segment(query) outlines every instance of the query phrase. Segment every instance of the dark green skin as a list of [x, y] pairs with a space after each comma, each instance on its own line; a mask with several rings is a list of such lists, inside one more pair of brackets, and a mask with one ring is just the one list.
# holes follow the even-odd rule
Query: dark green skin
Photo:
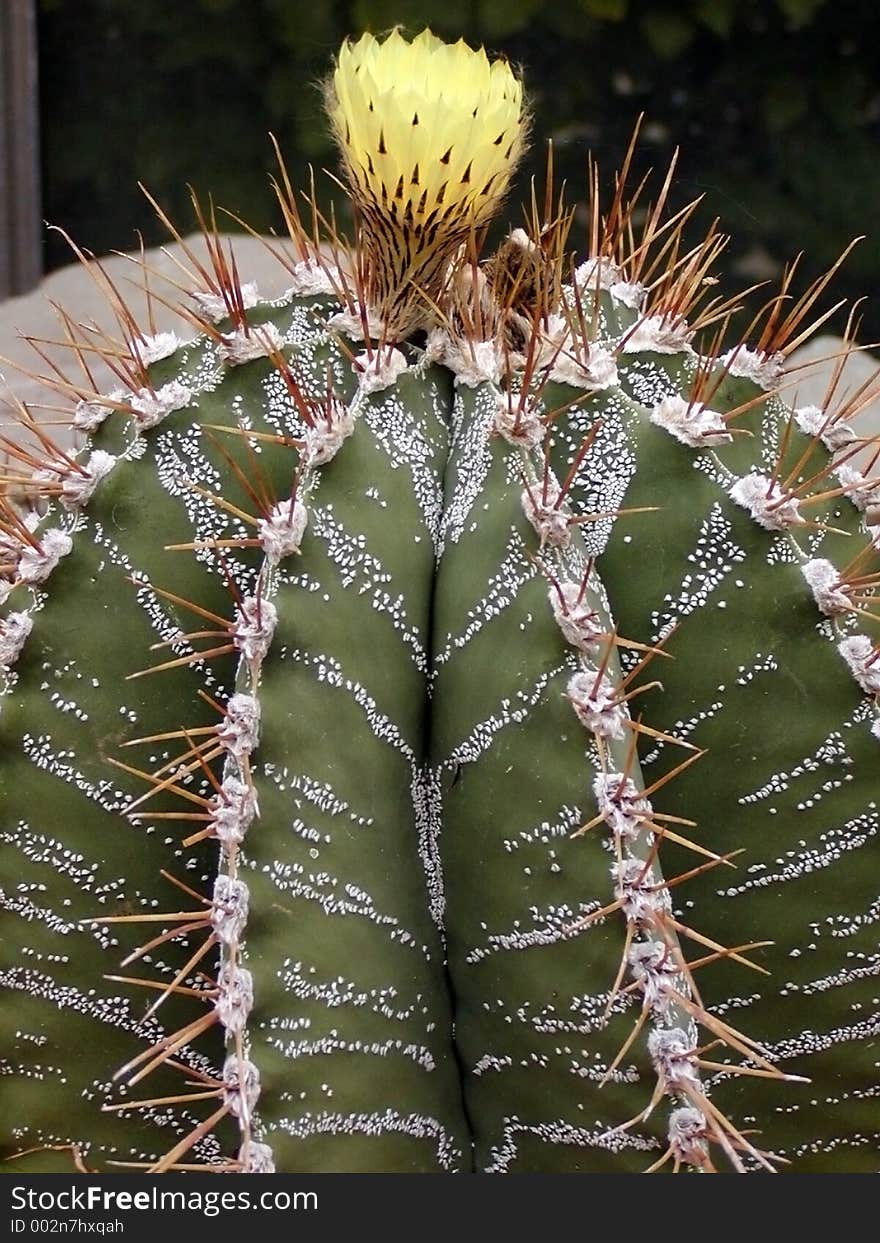
[[[694, 839], [718, 853], [744, 848], [736, 873], [716, 870], [696, 878], [678, 891], [684, 922], [725, 945], [770, 939], [775, 944], [752, 952], [753, 959], [772, 974], [763, 977], [732, 963], [716, 963], [697, 977], [705, 1003], [741, 1031], [765, 1044], [784, 1072], [810, 1077], [810, 1086], [725, 1076], [707, 1077], [712, 1099], [739, 1127], [759, 1126], [758, 1144], [787, 1158], [799, 1172], [876, 1172], [880, 1135], [876, 1115], [877, 940], [878, 802], [878, 740], [869, 733], [875, 710], [820, 625], [821, 616], [797, 564], [767, 564], [768, 552], [788, 538], [763, 530], [695, 465], [700, 454], [649, 423], [648, 410], [634, 401], [626, 421], [628, 446], [640, 463], [623, 500], [626, 506], [659, 506], [661, 513], [618, 520], [598, 566], [621, 634], [643, 642], [657, 641], [658, 620], [688, 574], [695, 577], [718, 562], [717, 549], [690, 558], [712, 506], [728, 527], [743, 559], [719, 558], [729, 567], [706, 603], [683, 618], [665, 648], [676, 659], [653, 669], [665, 689], [645, 702], [645, 722], [676, 735], [691, 720], [685, 736], [709, 754], [664, 788], [664, 810], [699, 822]], [[752, 432], [717, 450], [719, 460], [740, 475], [753, 467], [765, 472], [785, 434], [788, 410], [772, 399], [737, 417], [732, 425]], [[846, 499], [835, 498], [804, 509], [805, 516], [839, 528], [848, 534], [797, 529], [793, 536], [808, 555], [829, 558], [840, 569], [866, 544], [861, 516]], [[829, 453], [794, 427], [779, 476], [784, 478], [809, 450], [798, 477], [806, 480], [825, 468]], [[750, 381], [726, 378], [711, 401], [713, 409], [731, 411], [760, 393]], [[680, 753], [646, 743], [639, 748], [646, 784], [677, 764]], [[698, 860], [671, 844], [663, 849], [664, 873], [670, 877]], [[591, 505], [589, 463], [572, 491], [574, 507]], [[560, 437], [556, 449], [559, 470], [585, 424]], [[681, 377], [667, 358], [640, 357], [639, 366]], [[748, 797], [794, 769], [777, 793]], [[862, 617], [854, 629], [878, 639], [878, 624]], [[761, 654], [777, 667], [745, 676]], [[813, 483], [812, 493], [836, 487], [834, 476]], [[570, 389], [548, 392], [548, 403], [571, 399]], [[860, 572], [878, 571], [877, 555]], [[715, 1061], [740, 1060], [715, 1050]], [[621, 384], [633, 387], [624, 363]]]
[[[597, 1083], [636, 1022], [639, 1000], [631, 993], [602, 1018], [623, 948], [625, 924], [618, 912], [575, 933], [564, 929], [613, 898], [606, 830], [570, 836], [595, 814], [596, 746], [562, 694], [578, 660], [552, 618], [544, 577], [509, 542], [537, 552], [537, 537], [520, 510], [522, 456], [486, 429], [484, 393], [451, 388], [440, 369], [424, 369], [369, 399], [354, 435], [316, 475], [307, 500], [313, 516], [300, 553], [271, 572], [258, 548], [223, 554], [243, 591], [260, 580], [280, 619], [259, 679], [263, 736], [252, 761], [261, 814], [245, 840], [241, 868], [252, 897], [242, 956], [256, 983], [248, 1052], [262, 1074], [255, 1135], [272, 1145], [278, 1170], [637, 1171], [663, 1151], [669, 1100], [631, 1132], [607, 1135], [645, 1108], [656, 1082], [642, 1038], [601, 1092]], [[686, 616], [646, 676], [664, 685], [637, 701], [645, 723], [709, 750], [653, 800], [658, 810], [698, 821], [697, 840], [718, 853], [745, 847], [737, 872], [715, 869], [674, 892], [684, 922], [727, 944], [773, 939], [751, 955], [771, 977], [722, 961], [697, 977], [704, 1000], [813, 1086], [728, 1077], [708, 1081], [713, 1101], [801, 1171], [877, 1169], [875, 1113], [877, 740], [869, 735], [873, 709], [820, 627], [818, 611], [796, 564], [767, 564], [773, 540], [694, 463], [696, 454], [650, 423], [643, 402], [690, 384], [692, 359], [621, 355], [621, 387], [585, 396], [554, 424], [553, 468], [562, 479], [586, 430], [601, 416], [603, 426], [568, 499], [580, 511], [659, 505], [663, 511], [585, 525], [576, 541], [582, 553], [602, 552], [600, 568], [620, 635], [653, 644], [662, 612], [687, 575], [712, 569], [720, 548], [708, 549], [704, 568], [687, 559], [711, 510], [742, 552], [707, 603]], [[168, 658], [126, 574], [95, 548], [97, 523], [154, 584], [231, 618], [234, 602], [210, 554], [163, 550], [206, 534], [168, 483], [183, 468], [238, 507], [255, 512], [245, 482], [286, 498], [299, 463], [296, 449], [198, 430], [209, 423], [303, 435], [303, 425], [266, 359], [219, 373], [190, 406], [145, 435], [145, 456], [117, 466], [90, 503], [73, 551], [53, 575], [0, 714], [3, 891], [63, 916], [67, 926], [4, 912], [0, 954], [10, 995], [0, 1010], [0, 1109], [8, 1154], [39, 1146], [9, 1170], [71, 1170], [73, 1142], [91, 1166], [156, 1159], [216, 1107], [214, 1102], [125, 1114], [100, 1109], [123, 1098], [111, 1075], [146, 1045], [146, 1035], [59, 1003], [68, 987], [138, 1019], [155, 994], [103, 979], [113, 973], [171, 980], [205, 934], [162, 946], [151, 962], [120, 969], [120, 959], [164, 925], [81, 925], [100, 914], [191, 909], [197, 904], [160, 877], [163, 867], [208, 896], [218, 869], [217, 843], [179, 844], [198, 825], [150, 819], [150, 811], [195, 809], [168, 793], [154, 798], [134, 824], [121, 811], [147, 785], [107, 765], [115, 757], [148, 770], [186, 747], [176, 742], [122, 749], [132, 737], [217, 722], [199, 687], [221, 702], [251, 682], [234, 655], [127, 683], [127, 675]], [[344, 352], [323, 330], [329, 299], [298, 303], [297, 344], [285, 350], [302, 382], [320, 394], [329, 366], [338, 393], [350, 400], [357, 383]], [[109, 810], [25, 757], [22, 739], [47, 734], [91, 783], [108, 782], [120, 804]], [[739, 475], [773, 451], [785, 419], [774, 404], [736, 420], [751, 431], [717, 456]], [[854, 534], [825, 536], [809, 548], [842, 566], [864, 542], [852, 506], [833, 498], [810, 513]], [[491, 938], [544, 927], [551, 907], [564, 934], [539, 945], [472, 955]], [[239, 1129], [227, 1120], [183, 1159], [212, 1163], [235, 1156]], [[732, 891], [782, 864], [803, 863], [826, 842], [843, 846], [787, 882]], [[476, 754], [461, 745], [522, 693], [530, 703]], [[342, 569], [325, 521], [328, 512], [375, 568]], [[181, 1057], [216, 1074], [226, 1052], [217, 1026]], [[646, 786], [683, 759], [680, 748], [639, 745]], [[156, 364], [154, 382], [197, 376], [206, 346]], [[176, 996], [158, 1012], [164, 1032], [194, 1020], [208, 1003]], [[181, 1075], [161, 1069], [130, 1092], [137, 1099], [181, 1092]], [[12, 843], [20, 821], [60, 843], [42, 858]], [[757, 392], [747, 381], [725, 379], [711, 404], [729, 411]], [[632, 322], [603, 293], [601, 331], [613, 337]], [[390, 610], [398, 596], [418, 647], [434, 657], [419, 664]], [[117, 453], [129, 432], [115, 415], [94, 442]], [[773, 797], [739, 801], [797, 765], [803, 770]], [[665, 844], [663, 870], [672, 877], [700, 860]], [[231, 539], [253, 532], [218, 510], [210, 534]], [[168, 617], [187, 631], [211, 625], [165, 604]], [[69, 872], [60, 852], [81, 855], [95, 882]], [[291, 309], [260, 307], [252, 315], [287, 327]], [[25, 989], [27, 970], [51, 977], [49, 996]], [[457, 532], [477, 459], [488, 464]], [[577, 395], [551, 384], [543, 395], [548, 410]], [[778, 666], [736, 684], [760, 653]], [[308, 795], [307, 782], [332, 788], [341, 808]], [[793, 467], [808, 441], [794, 432], [785, 459]], [[814, 1052], [800, 1032], [841, 1035]], [[614, 767], [623, 768], [630, 738], [608, 748]], [[52, 704], [56, 693], [89, 715], [86, 722]], [[415, 437], [424, 444], [418, 473], [407, 463]], [[490, 586], [509, 600], [490, 618]], [[196, 774], [189, 789], [209, 796], [208, 779]], [[724, 708], [685, 726], [720, 697]], [[435, 566], [436, 522], [447, 536]], [[17, 587], [6, 609], [27, 607]], [[476, 617], [486, 624], [459, 643]]]
[[[412, 786], [424, 768], [428, 725], [427, 668], [434, 560], [434, 533], [417, 501], [428, 486], [439, 518], [441, 473], [449, 438], [442, 414], [447, 392], [435, 374], [426, 381], [405, 377], [394, 389], [371, 397], [352, 437], [321, 471], [312, 524], [299, 557], [281, 565], [274, 600], [280, 620], [261, 678], [262, 740], [253, 770], [262, 815], [245, 839], [245, 875], [253, 909], [246, 933], [246, 962], [255, 979], [256, 1006], [250, 1022], [251, 1056], [262, 1072], [260, 1122], [279, 1170], [431, 1172], [470, 1169], [470, 1144], [454, 1053], [440, 929], [430, 917]], [[333, 519], [375, 562], [342, 567], [332, 533], [320, 524], [331, 508]], [[406, 466], [401, 446], [416, 439], [424, 446], [424, 463], [418, 475]], [[395, 615], [399, 596], [404, 622], [424, 654], [421, 669]], [[393, 433], [384, 445], [373, 429], [383, 425]]]
[[[611, 864], [601, 828], [576, 839], [571, 834], [596, 813], [592, 785], [597, 759], [591, 735], [578, 721], [564, 691], [578, 664], [575, 651], [565, 641], [548, 606], [548, 584], [525, 554], [538, 552], [538, 537], [521, 510], [520, 454], [486, 428], [486, 387], [476, 392], [462, 388], [456, 400], [446, 494], [460, 497], [476, 458], [487, 458], [485, 477], [468, 514], [448, 535], [438, 571], [434, 653], [453, 653], [437, 666], [432, 715], [432, 756], [440, 778], [443, 825], [440, 844], [446, 890], [450, 980], [455, 1000], [456, 1038], [474, 1135], [476, 1171], [638, 1171], [648, 1164], [645, 1149], [659, 1142], [665, 1121], [662, 1110], [638, 1135], [598, 1139], [647, 1104], [654, 1083], [643, 1045], [625, 1059], [619, 1073], [599, 1091], [599, 1084], [638, 1016], [632, 1000], [604, 1020], [605, 1003], [620, 962], [626, 926], [619, 912], [578, 932], [564, 929], [611, 899]], [[486, 594], [508, 552], [511, 539], [523, 550], [505, 590], [508, 606], [487, 619]], [[491, 940], [555, 928], [556, 936], [526, 947]], [[474, 731], [486, 721], [492, 730], [487, 746], [473, 746]], [[524, 719], [501, 722], [503, 702]], [[611, 745], [622, 769], [628, 743]], [[484, 619], [483, 627], [468, 638], [474, 619]]]

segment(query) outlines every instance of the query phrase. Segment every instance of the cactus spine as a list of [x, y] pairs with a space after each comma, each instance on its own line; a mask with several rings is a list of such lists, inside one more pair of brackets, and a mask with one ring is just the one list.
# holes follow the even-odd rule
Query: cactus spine
[[[469, 98], [470, 50], [396, 36], [344, 49], [328, 105], [364, 222], [354, 257], [302, 226], [285, 173], [277, 189], [293, 244], [288, 295], [262, 303], [207, 224], [208, 268], [190, 256], [189, 342], [139, 327], [98, 265], [120, 326], [114, 341], [61, 319], [77, 372], [52, 377], [89, 441], [75, 456], [62, 450], [21, 410], [29, 446], [15, 449], [0, 517], [4, 982], [15, 998], [2, 1017], [8, 1147], [24, 1168], [89, 1168], [451, 1171], [876, 1168], [874, 1033], [878, 712], [878, 484], [857, 466], [851, 421], [863, 396], [794, 410], [783, 400], [781, 368], [827, 278], [788, 308], [788, 282], [741, 346], [721, 353], [733, 304], [705, 301], [705, 278], [723, 243], [715, 236], [681, 256], [682, 216], [663, 224], [664, 189], [635, 242], [623, 175], [608, 213], [593, 194], [590, 257], [575, 270], [567, 254], [569, 216], [552, 198], [483, 263], [469, 237], [500, 201], [521, 145], [521, 90], [507, 67], [478, 64], [482, 96]], [[426, 98], [416, 122], [388, 84], [406, 55], [426, 57]], [[112, 361], [120, 389], [96, 393], [88, 367], [95, 350]], [[454, 104], [448, 130], [412, 135]]]

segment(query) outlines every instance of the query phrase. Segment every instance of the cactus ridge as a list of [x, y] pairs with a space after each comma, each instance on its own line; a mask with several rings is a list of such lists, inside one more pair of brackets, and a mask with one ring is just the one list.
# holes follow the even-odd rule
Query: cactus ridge
[[[67, 1154], [98, 1167], [337, 1170], [714, 1169], [719, 1150], [734, 1169], [872, 1167], [876, 952], [870, 868], [852, 869], [853, 852], [875, 851], [878, 670], [876, 480], [856, 465], [852, 420], [865, 396], [792, 410], [782, 399], [782, 370], [831, 274], [786, 310], [793, 270], [752, 330], [753, 345], [722, 351], [733, 304], [706, 299], [706, 277], [724, 242], [715, 232], [680, 258], [682, 215], [662, 216], [671, 173], [636, 240], [624, 191], [629, 157], [609, 213], [594, 207], [590, 259], [568, 275], [568, 216], [552, 194], [486, 263], [461, 256], [423, 347], [378, 335], [356, 255], [301, 225], [284, 167], [277, 188], [294, 251], [270, 243], [294, 282], [284, 299], [262, 303], [201, 213], [210, 267], [189, 256], [191, 342], [139, 327], [99, 264], [90, 266], [117, 313], [120, 339], [104, 339], [60, 313], [78, 377], [51, 375], [90, 441], [71, 456], [20, 411], [32, 448], [18, 449], [0, 514], [3, 836], [6, 851], [4, 984], [17, 998], [5, 1017], [12, 1148], [30, 1168], [62, 1168]], [[93, 390], [88, 363], [94, 351], [111, 360], [121, 387], [108, 397]], [[822, 1085], [824, 1106], [805, 1100], [804, 1076]], [[792, 906], [780, 928], [780, 887]]]

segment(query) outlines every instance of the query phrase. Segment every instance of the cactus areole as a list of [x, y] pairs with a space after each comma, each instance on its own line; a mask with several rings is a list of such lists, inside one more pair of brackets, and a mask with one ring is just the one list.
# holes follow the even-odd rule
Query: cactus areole
[[[425, 33], [346, 43], [325, 92], [357, 218], [354, 246], [301, 214], [282, 162], [275, 187], [291, 240], [267, 242], [290, 277], [287, 295], [265, 302], [202, 212], [205, 252], [185, 246], [176, 276], [178, 331], [156, 330], [157, 275], [142, 267], [148, 321], [139, 325], [103, 266], [82, 256], [117, 317], [107, 336], [60, 311], [70, 366], [35, 364], [67, 405], [79, 448], [62, 448], [23, 406], [0, 494], [0, 772], [3, 898], [0, 1117], [15, 1170], [536, 1172], [880, 1169], [877, 1108], [880, 482], [877, 450], [852, 424], [871, 392], [840, 395], [841, 355], [822, 406], [801, 407], [784, 359], [812, 329], [830, 273], [793, 299], [793, 268], [736, 345], [733, 302], [712, 296], [711, 268], [724, 244], [715, 230], [693, 247], [682, 238], [691, 211], [665, 213], [670, 174], [652, 206], [627, 190], [628, 159], [605, 206], [592, 170], [586, 255], [568, 249], [571, 214], [551, 186], [492, 255], [478, 241], [508, 188], [527, 128], [521, 86], [508, 64]], [[113, 391], [91, 380], [96, 359], [112, 367]]]

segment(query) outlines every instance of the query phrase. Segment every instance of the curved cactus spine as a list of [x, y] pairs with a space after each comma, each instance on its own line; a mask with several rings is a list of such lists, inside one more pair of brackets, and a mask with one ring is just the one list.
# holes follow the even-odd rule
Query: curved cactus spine
[[[52, 371], [89, 443], [78, 455], [61, 451], [22, 409], [28, 447], [15, 446], [0, 518], [0, 637], [5, 933], [2, 978], [17, 1000], [2, 1013], [11, 1148], [30, 1169], [82, 1164], [158, 1171], [641, 1169], [871, 1168], [876, 901], [867, 860], [877, 834], [878, 486], [848, 426], [867, 393], [792, 411], [781, 399], [782, 367], [828, 277], [787, 308], [791, 270], [749, 345], [722, 352], [733, 303], [706, 299], [707, 275], [723, 244], [716, 232], [682, 255], [683, 214], [662, 216], [672, 170], [635, 241], [623, 174], [604, 217], [594, 176], [590, 258], [575, 268], [564, 253], [570, 218], [552, 197], [484, 263], [461, 242], [461, 216], [503, 193], [521, 135], [498, 155], [489, 122], [456, 121], [492, 151], [451, 189], [432, 166], [401, 186], [387, 271], [375, 234], [406, 153], [371, 165], [372, 120], [350, 143], [339, 79], [335, 123], [351, 177], [373, 213], [354, 256], [302, 228], [284, 168], [277, 189], [295, 252], [270, 244], [292, 277], [287, 297], [264, 304], [203, 218], [209, 265], [187, 252], [184, 315], [198, 340], [140, 327], [98, 265], [119, 325], [114, 339], [60, 316], [79, 378]], [[486, 97], [514, 127], [520, 99], [505, 68]], [[92, 357], [108, 360], [120, 386], [101, 396], [90, 378]], [[398, 339], [417, 325], [429, 329], [423, 345]], [[376, 99], [394, 105], [380, 72]]]

